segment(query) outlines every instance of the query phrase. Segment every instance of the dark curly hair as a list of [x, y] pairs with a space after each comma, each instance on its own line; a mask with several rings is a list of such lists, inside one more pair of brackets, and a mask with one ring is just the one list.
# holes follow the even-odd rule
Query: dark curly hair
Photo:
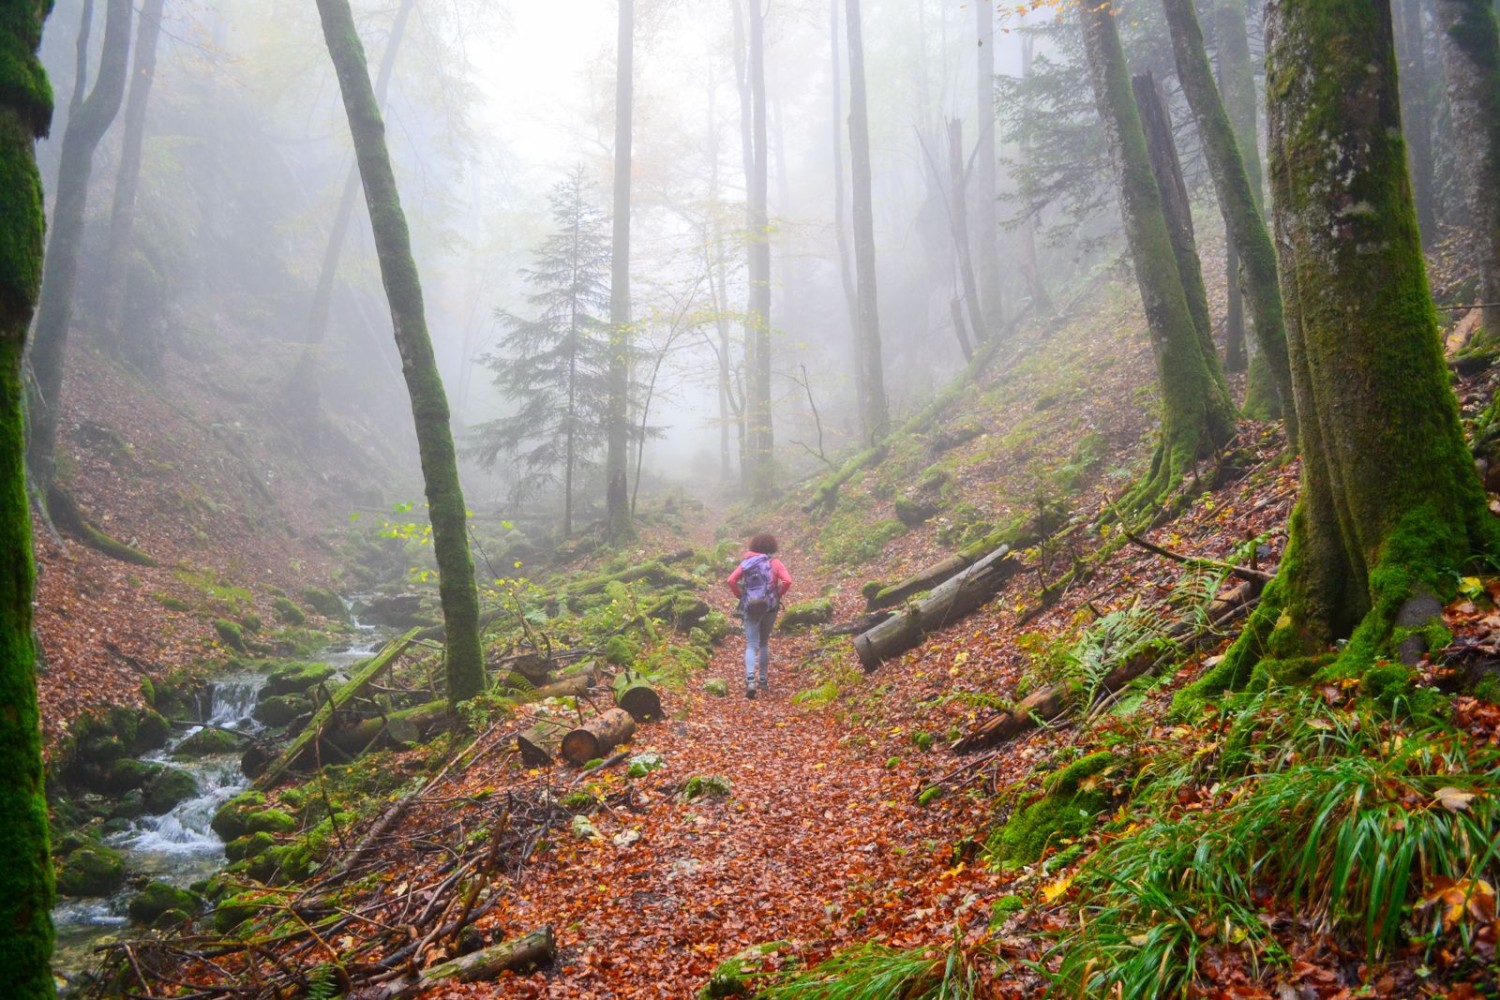
[[778, 550], [778, 544], [774, 535], [767, 533], [758, 533], [749, 540], [748, 547], [751, 551], [767, 555], [774, 555]]

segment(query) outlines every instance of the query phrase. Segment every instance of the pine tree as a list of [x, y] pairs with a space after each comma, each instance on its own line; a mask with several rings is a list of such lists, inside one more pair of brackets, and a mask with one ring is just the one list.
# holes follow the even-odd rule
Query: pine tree
[[534, 290], [528, 297], [533, 319], [502, 311], [496, 315], [506, 331], [498, 350], [481, 359], [495, 374], [495, 384], [516, 409], [511, 414], [477, 426], [471, 454], [485, 467], [493, 467], [503, 454], [515, 458], [520, 473], [513, 492], [517, 497], [561, 481], [564, 504], [562, 534], [572, 534], [575, 487], [582, 473], [595, 467], [606, 437], [611, 349], [609, 324], [611, 252], [605, 216], [591, 201], [581, 165], [549, 196], [556, 229], [538, 248], [533, 266], [520, 272]]

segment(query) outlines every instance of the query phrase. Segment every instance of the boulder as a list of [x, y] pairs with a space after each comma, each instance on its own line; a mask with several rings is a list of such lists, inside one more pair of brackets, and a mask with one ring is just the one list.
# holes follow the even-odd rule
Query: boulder
[[163, 768], [147, 785], [144, 790], [144, 804], [146, 811], [153, 815], [160, 815], [166, 813], [179, 804], [198, 795], [199, 787], [195, 778], [187, 771], [176, 768]]
[[116, 760], [104, 774], [99, 790], [111, 794], [119, 795], [131, 790], [144, 788], [164, 769], [164, 765], [130, 758]]
[[241, 861], [252, 858], [264, 853], [276, 845], [275, 838], [269, 833], [262, 831], [237, 838], [227, 843], [224, 848], [226, 858], [231, 862]]
[[232, 753], [240, 749], [244, 742], [243, 738], [232, 732], [215, 728], [204, 728], [189, 736], [173, 750], [173, 756], [180, 758], [193, 758], [212, 755]]
[[778, 631], [788, 631], [816, 624], [826, 624], [832, 621], [834, 609], [831, 600], [824, 598], [789, 605], [781, 612], [777, 624]]
[[298, 718], [311, 713], [314, 707], [310, 699], [302, 694], [280, 694], [263, 698], [258, 703], [253, 713], [255, 719], [267, 727], [278, 728], [286, 726]]
[[92, 897], [109, 895], [121, 887], [125, 879], [124, 859], [120, 853], [98, 843], [76, 849], [68, 855], [57, 876], [57, 890], [60, 895], [71, 897]]
[[200, 901], [193, 893], [164, 882], [155, 881], [150, 883], [128, 903], [127, 914], [133, 924], [154, 925], [161, 916], [170, 911], [179, 911], [188, 916], [198, 909]]
[[300, 595], [303, 604], [327, 618], [342, 622], [348, 619], [347, 609], [342, 599], [330, 590], [318, 587], [310, 587], [303, 590]]
[[333, 677], [337, 672], [336, 668], [326, 663], [316, 662], [288, 661], [269, 671], [266, 684], [258, 698], [263, 701], [273, 697], [294, 694], [305, 694], [321, 683]]
[[264, 794], [256, 791], [247, 791], [227, 800], [216, 812], [211, 824], [213, 831], [226, 843], [244, 836], [251, 832], [249, 822], [252, 815], [266, 806], [266, 798]]
[[390, 594], [372, 597], [368, 605], [368, 620], [373, 623], [403, 630], [415, 627], [423, 627], [437, 624], [437, 618], [426, 605], [423, 595], [415, 593]]

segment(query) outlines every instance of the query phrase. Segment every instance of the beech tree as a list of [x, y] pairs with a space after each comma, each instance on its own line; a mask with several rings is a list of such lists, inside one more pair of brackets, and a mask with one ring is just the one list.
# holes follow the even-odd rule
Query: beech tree
[[427, 330], [421, 285], [411, 248], [410, 236], [385, 141], [385, 129], [368, 72], [364, 49], [354, 24], [348, 0], [317, 0], [326, 43], [337, 75], [365, 193], [382, 279], [391, 311], [394, 333], [410, 397], [431, 523], [445, 628], [445, 655], [449, 702], [454, 705], [484, 691], [485, 667], [479, 636], [477, 590], [467, 536], [467, 513], [458, 476], [447, 398]]
[[56, 991], [49, 963], [53, 942], [52, 909], [54, 890], [43, 773], [33, 634], [34, 568], [26, 480], [24, 430], [23, 350], [41, 282], [44, 234], [43, 191], [35, 160], [35, 141], [49, 130], [53, 96], [36, 53], [51, 0], [13, 0], [0, 16], [0, 817], [0, 856], [6, 858], [0, 880], [0, 968], [4, 968], [8, 994], [20, 1000], [50, 1000]]
[[764, 13], [761, 0], [748, 0], [744, 17], [739, 0], [734, 0], [737, 73], [741, 98], [741, 133], [747, 192], [747, 272], [748, 298], [745, 316], [745, 347], [746, 367], [744, 413], [747, 446], [741, 473], [753, 497], [769, 499], [775, 490], [774, 445], [771, 408], [770, 313], [771, 302], [768, 197], [768, 157], [764, 57]]
[[1432, 98], [1426, 51], [1423, 17], [1423, 0], [1394, 0], [1393, 6], [1400, 10], [1394, 25], [1399, 63], [1399, 90], [1410, 172], [1419, 226], [1425, 246], [1431, 244], [1438, 232], [1432, 142]]
[[93, 0], [85, 0], [78, 47], [77, 72], [61, 147], [59, 174], [48, 238], [45, 269], [29, 359], [31, 374], [27, 401], [28, 429], [28, 462], [37, 494], [45, 498], [53, 480], [57, 427], [61, 406], [64, 362], [73, 309], [94, 153], [120, 108], [124, 93], [130, 44], [132, 0], [107, 0], [105, 28], [97, 81], [85, 97], [88, 74], [89, 27], [93, 13]]
[[1479, 252], [1482, 330], [1474, 338], [1471, 345], [1492, 347], [1500, 343], [1500, 196], [1500, 82], [1500, 34], [1491, 0], [1434, 0], [1433, 4], [1457, 154], [1457, 174], [1470, 211], [1474, 241]]
[[629, 438], [629, 400], [631, 356], [630, 241], [632, 119], [634, 47], [634, 0], [618, 0], [618, 29], [615, 122], [613, 217], [610, 294], [610, 352], [608, 362], [608, 406], [606, 436], [606, 536], [615, 543], [632, 538], [633, 530], [627, 474]]
[[868, 445], [884, 437], [889, 429], [889, 411], [885, 392], [878, 308], [868, 117], [866, 96], [862, 28], [859, 0], [846, 0], [846, 22], [850, 79], [849, 129], [851, 156], [851, 183], [854, 249], [859, 327], [858, 348], [859, 375], [863, 383], [861, 422], [863, 444]]
[[1297, 411], [1301, 422], [1301, 490], [1280, 569], [1241, 637], [1224, 661], [1183, 696], [1188, 701], [1244, 682], [1261, 659], [1290, 660], [1324, 652], [1336, 641], [1348, 639], [1331, 670], [1356, 676], [1394, 650], [1397, 623], [1418, 626], [1437, 617], [1459, 571], [1473, 554], [1500, 552], [1500, 539], [1462, 435], [1428, 286], [1402, 141], [1390, 7], [1382, 0], [1276, 0], [1268, 6], [1267, 49], [1270, 173]]
[[999, 333], [1003, 319], [1003, 301], [1000, 269], [997, 170], [998, 160], [996, 134], [995, 93], [994, 8], [990, 0], [973, 0], [976, 23], [976, 141], [974, 198], [975, 242], [980, 306], [992, 329], [976, 332], [979, 339], [988, 339], [991, 333]]
[[1147, 510], [1173, 490], [1196, 461], [1228, 441], [1234, 434], [1234, 413], [1215, 353], [1206, 351], [1191, 314], [1163, 210], [1162, 201], [1132, 90], [1114, 15], [1107, 4], [1081, 13], [1089, 75], [1119, 187], [1124, 228], [1150, 334], [1161, 393], [1161, 431], [1149, 472], [1125, 501], [1127, 511]]

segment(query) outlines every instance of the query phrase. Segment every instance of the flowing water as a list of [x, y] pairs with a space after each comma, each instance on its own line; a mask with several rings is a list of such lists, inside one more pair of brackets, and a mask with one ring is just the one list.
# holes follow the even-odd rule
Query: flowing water
[[[136, 886], [158, 879], [184, 888], [213, 874], [224, 866], [223, 842], [210, 828], [213, 817], [221, 804], [250, 786], [241, 769], [239, 751], [185, 760], [172, 759], [172, 749], [207, 725], [252, 735], [264, 728], [251, 716], [266, 678], [260, 674], [221, 677], [214, 682], [200, 722], [175, 735], [165, 748], [141, 758], [190, 772], [198, 782], [199, 793], [161, 816], [144, 816], [134, 821], [127, 830], [106, 839], [107, 844], [124, 853], [126, 868]], [[108, 898], [60, 899], [53, 912], [57, 935], [53, 961], [54, 972], [64, 981], [95, 964], [94, 950], [133, 933], [127, 925], [126, 908], [137, 889], [128, 887]], [[374, 630], [362, 629], [367, 634], [350, 649], [323, 651], [316, 659], [344, 668], [373, 654], [378, 637]]]

